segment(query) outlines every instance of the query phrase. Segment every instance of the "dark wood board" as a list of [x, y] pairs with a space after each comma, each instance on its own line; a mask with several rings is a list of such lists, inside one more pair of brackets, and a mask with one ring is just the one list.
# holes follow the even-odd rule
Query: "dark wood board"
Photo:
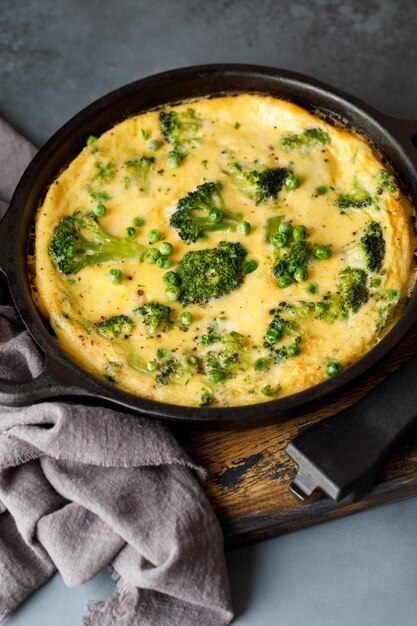
[[417, 436], [393, 458], [384, 467], [373, 489], [361, 500], [354, 502], [347, 500], [337, 503], [323, 496], [315, 495], [306, 503], [298, 502], [289, 491], [288, 486], [295, 471], [295, 465], [285, 453], [284, 449], [288, 443], [300, 430], [349, 406], [362, 397], [402, 364], [417, 353], [417, 325], [403, 341], [376, 367], [347, 392], [321, 409], [284, 422], [242, 429], [217, 430], [201, 427], [190, 431], [190, 427], [177, 427], [174, 432], [191, 457], [208, 470], [206, 490], [223, 527], [226, 543], [230, 545], [262, 539], [359, 511], [369, 507], [417, 495]]

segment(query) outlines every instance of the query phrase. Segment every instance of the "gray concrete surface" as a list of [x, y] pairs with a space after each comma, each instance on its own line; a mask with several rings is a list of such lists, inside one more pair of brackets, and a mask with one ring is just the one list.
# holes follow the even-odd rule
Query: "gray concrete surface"
[[[117, 2], [106, 0], [0, 0], [0, 113], [39, 145], [73, 114], [100, 95], [134, 79], [171, 68], [210, 62], [248, 62], [278, 66], [307, 73], [344, 89], [392, 115], [417, 118], [417, 3], [412, 0], [294, 0], [288, 3], [281, 0], [176, 0], [121, 0]], [[417, 498], [240, 549], [227, 552], [237, 617], [236, 626], [384, 626], [417, 624]], [[8, 626], [74, 626], [78, 624], [86, 599], [108, 595], [113, 587], [108, 575], [104, 573], [80, 589], [67, 590], [57, 576], [8, 619]]]
[[35, 141], [41, 143], [64, 122], [86, 104], [108, 91], [134, 79], [170, 68], [208, 62], [249, 62], [279, 66], [307, 73], [343, 88], [394, 115], [412, 117], [416, 110], [417, 82], [415, 74], [417, 63], [417, 9], [414, 0], [295, 0], [288, 2], [281, 0], [121, 0], [117, 3], [104, 0], [0, 0], [0, 112]]

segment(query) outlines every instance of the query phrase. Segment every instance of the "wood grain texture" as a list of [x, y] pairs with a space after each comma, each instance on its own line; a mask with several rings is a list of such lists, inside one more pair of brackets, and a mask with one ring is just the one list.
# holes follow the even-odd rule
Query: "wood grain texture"
[[183, 426], [175, 428], [175, 434], [192, 458], [208, 470], [207, 493], [219, 517], [228, 545], [258, 540], [345, 515], [377, 505], [411, 496], [417, 494], [417, 434], [416, 444], [405, 447], [387, 463], [373, 489], [361, 501], [353, 502], [348, 499], [338, 503], [316, 494], [307, 503], [299, 503], [289, 491], [288, 486], [295, 472], [295, 465], [284, 451], [287, 444], [301, 430], [352, 405], [409, 359], [417, 353], [417, 324], [403, 341], [376, 367], [347, 391], [321, 409], [284, 422], [242, 429], [218, 430], [200, 427], [192, 429]]

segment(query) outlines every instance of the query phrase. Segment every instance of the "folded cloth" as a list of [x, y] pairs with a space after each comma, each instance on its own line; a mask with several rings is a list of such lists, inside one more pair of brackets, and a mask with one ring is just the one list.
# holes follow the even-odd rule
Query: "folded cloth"
[[[115, 594], [108, 600], [92, 603], [82, 624], [86, 626], [220, 626], [229, 624], [233, 617], [223, 551], [222, 534], [217, 520], [200, 484], [205, 472], [193, 463], [163, 424], [144, 417], [133, 417], [109, 409], [54, 402], [46, 402], [23, 408], [0, 407], [0, 621], [58, 569], [68, 586], [78, 585], [96, 575], [104, 566], [111, 564], [117, 584]], [[0, 306], [0, 377], [17, 383], [38, 375], [42, 368], [42, 358], [13, 308], [3, 302]], [[20, 175], [35, 149], [0, 119], [0, 209], [4, 212]]]

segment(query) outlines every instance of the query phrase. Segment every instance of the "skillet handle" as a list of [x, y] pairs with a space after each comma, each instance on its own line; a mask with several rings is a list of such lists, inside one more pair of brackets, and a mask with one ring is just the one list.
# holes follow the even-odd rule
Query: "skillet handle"
[[[96, 396], [90, 382], [91, 391], [84, 387], [84, 383], [80, 379], [80, 386], [74, 385], [74, 376], [71, 377], [72, 381], [70, 383], [69, 374], [65, 368], [58, 363], [51, 363], [46, 355], [46, 360], [43, 371], [38, 377], [22, 383], [11, 382], [0, 379], [0, 405], [12, 407], [26, 406], [42, 400], [57, 398], [80, 397]], [[13, 217], [10, 208], [5, 214], [0, 223], [0, 270], [3, 276], [0, 277], [0, 303], [13, 304], [6, 283], [13, 277], [13, 256], [10, 249], [10, 233]]]
[[11, 212], [9, 207], [1, 219], [0, 224], [0, 270], [6, 275], [9, 264], [9, 247], [11, 235], [10, 231], [11, 229]]
[[298, 470], [290, 489], [297, 498], [305, 501], [317, 488], [336, 501], [351, 495], [355, 499], [362, 497], [373, 485], [383, 462], [403, 441], [417, 423], [417, 358], [413, 358], [394, 374], [352, 407], [305, 430], [289, 443], [285, 451], [298, 464]]
[[51, 373], [52, 366], [47, 364], [39, 376], [24, 383], [16, 383], [0, 380], [0, 405], [11, 407], [18, 407], [27, 406], [43, 400], [57, 398], [66, 398], [76, 396], [91, 396], [95, 395], [80, 387], [70, 385], [58, 380], [55, 375]]

